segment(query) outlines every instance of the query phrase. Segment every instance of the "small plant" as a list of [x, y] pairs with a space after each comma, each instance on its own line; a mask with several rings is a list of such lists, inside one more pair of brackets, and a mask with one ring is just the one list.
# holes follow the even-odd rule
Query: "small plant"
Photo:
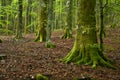
[[37, 74], [36, 76], [36, 80], [48, 80], [48, 78], [47, 77], [42, 75], [43, 74]]

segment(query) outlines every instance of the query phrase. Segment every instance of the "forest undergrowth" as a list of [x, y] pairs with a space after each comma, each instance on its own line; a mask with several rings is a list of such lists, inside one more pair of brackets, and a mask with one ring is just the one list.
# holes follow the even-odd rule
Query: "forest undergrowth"
[[[23, 39], [14, 41], [13, 36], [0, 36], [0, 40], [1, 38], [3, 41], [3, 43], [0, 43], [0, 55], [6, 55], [6, 57], [3, 61], [1, 58], [0, 63], [0, 80], [31, 80], [29, 79], [37, 74], [41, 74], [46, 75], [49, 77], [49, 80], [72, 80], [76, 78], [79, 78], [87, 76], [96, 80], [120, 80], [120, 70], [113, 70], [105, 67], [101, 67], [99, 66], [95, 69], [91, 68], [91, 66], [83, 65], [76, 65], [72, 63], [68, 64], [61, 63], [59, 59], [64, 58], [71, 49], [73, 45], [74, 41], [74, 38], [70, 39], [61, 39], [61, 37], [63, 34], [63, 32], [62, 31], [52, 32], [52, 41], [56, 46], [56, 48], [50, 49], [51, 48], [46, 48], [44, 47], [45, 43], [35, 42], [34, 43], [35, 36], [36, 38], [35, 34], [27, 34]], [[112, 61], [114, 66], [120, 68], [120, 27], [119, 27], [115, 29], [112, 28], [107, 30], [106, 32], [106, 36], [104, 40], [104, 43], [105, 53]]]

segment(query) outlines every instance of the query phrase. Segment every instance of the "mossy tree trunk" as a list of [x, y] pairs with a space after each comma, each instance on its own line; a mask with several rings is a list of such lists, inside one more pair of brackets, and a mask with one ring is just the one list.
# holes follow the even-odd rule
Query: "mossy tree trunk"
[[[31, 26], [32, 18], [31, 14], [32, 10], [32, 0], [28, 0], [27, 2], [26, 0], [27, 6], [25, 6], [25, 12], [26, 12], [25, 16], [25, 20], [24, 27], [25, 25], [24, 30], [25, 35], [26, 34], [28, 30], [28, 32], [33, 32], [33, 26]], [[27, 27], [30, 26], [29, 28]]]
[[22, 0], [18, 0], [18, 24], [16, 30], [16, 37], [15, 38], [19, 39], [23, 37], [22, 34], [23, 27], [22, 18], [22, 7], [23, 9], [22, 4]]
[[100, 15], [99, 19], [100, 17], [100, 25], [99, 23], [100, 29], [100, 37], [99, 35], [100, 41], [100, 47], [102, 51], [104, 51], [103, 46], [103, 37], [107, 35], [105, 35], [104, 24], [104, 20], [105, 22], [104, 17], [104, 9], [108, 4], [108, 0], [106, 0], [106, 3], [103, 7], [103, 0], [99, 0], [100, 7], [99, 5], [100, 12], [99, 15]]
[[[32, 15], [31, 17], [32, 10], [32, 6], [33, 0], [28, 0], [28, 25], [31, 25], [32, 22]], [[35, 27], [31, 26], [30, 27], [29, 31], [32, 32], [34, 32], [34, 28]]]
[[47, 2], [48, 4], [47, 0], [37, 0], [39, 1], [38, 8], [38, 32], [37, 37], [35, 41], [39, 41], [42, 42], [46, 41], [46, 29], [45, 29], [47, 26], [47, 18], [48, 20], [47, 16], [48, 18], [47, 9]]
[[92, 65], [93, 69], [94, 68], [98, 65], [106, 66], [109, 67], [113, 68], [114, 67], [110, 64], [110, 60], [109, 60], [105, 57], [101, 51], [100, 47], [97, 41], [96, 28], [95, 13], [94, 9], [96, 4], [96, 0], [79, 0], [79, 12], [80, 16], [78, 16], [78, 28], [77, 32], [76, 37], [73, 48], [72, 49], [69, 53], [63, 60], [65, 63], [73, 62], [77, 64], [83, 64]]
[[48, 6], [48, 21], [46, 31], [47, 31], [46, 42], [46, 47], [49, 48], [54, 48], [56, 46], [52, 44], [51, 39], [51, 30], [53, 26], [53, 1], [55, 0], [49, 0], [48, 3], [49, 1]]
[[[55, 0], [55, 4], [54, 5], [55, 9], [54, 13], [55, 11], [54, 15], [55, 13], [55, 18], [54, 29], [59, 29], [63, 26], [61, 26], [62, 20], [61, 22], [62, 17], [61, 19], [62, 15], [62, 10], [61, 12], [62, 8], [62, 0]], [[58, 9], [58, 7], [59, 7], [59, 8]]]
[[100, 47], [103, 52], [103, 40], [104, 28], [104, 22], [103, 21], [104, 17], [103, 8], [104, 10], [103, 4], [103, 0], [99, 0], [100, 6], [100, 38], [99, 36], [100, 40]]
[[62, 39], [71, 38], [72, 38], [72, 20], [73, 16], [72, 18], [73, 13], [72, 15], [73, 4], [73, 0], [67, 0], [66, 7], [67, 5], [67, 13], [68, 11], [67, 15], [68, 13], [67, 18], [67, 26], [65, 26], [64, 35], [63, 34]]

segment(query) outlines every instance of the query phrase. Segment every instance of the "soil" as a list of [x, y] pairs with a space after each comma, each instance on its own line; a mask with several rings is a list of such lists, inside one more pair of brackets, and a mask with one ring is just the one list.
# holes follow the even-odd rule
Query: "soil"
[[15, 36], [0, 36], [0, 39], [4, 40], [2, 41], [4, 42], [0, 43], [0, 54], [6, 56], [5, 58], [0, 60], [0, 80], [32, 80], [31, 77], [33, 77], [37, 74], [41, 74], [46, 76], [49, 77], [49, 80], [72, 80], [76, 78], [88, 77], [92, 78], [96, 80], [120, 80], [120, 27], [114, 29], [112, 28], [107, 30], [106, 33], [106, 38], [105, 36], [104, 41], [105, 55], [107, 55], [112, 61], [114, 66], [118, 67], [117, 71], [109, 68], [103, 67], [98, 66], [98, 67], [94, 69], [87, 65], [77, 65], [72, 63], [68, 64], [65, 64], [59, 60], [63, 58], [69, 53], [69, 52], [73, 46], [74, 40], [74, 38], [70, 39], [61, 39], [62, 34], [63, 36], [63, 31], [56, 31], [52, 33], [52, 41], [56, 46], [57, 47], [52, 49], [48, 48], [44, 48], [45, 44], [46, 43], [34, 42], [35, 36], [36, 38], [35, 34], [29, 34], [25, 35], [23, 39], [19, 40], [14, 40], [13, 37]]

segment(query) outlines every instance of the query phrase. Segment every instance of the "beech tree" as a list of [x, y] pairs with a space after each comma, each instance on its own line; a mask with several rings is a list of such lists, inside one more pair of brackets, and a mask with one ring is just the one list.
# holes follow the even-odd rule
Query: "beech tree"
[[51, 30], [53, 26], [53, 1], [55, 0], [48, 0], [48, 22], [47, 20], [48, 24], [47, 22], [46, 33], [47, 33], [46, 38], [46, 47], [49, 48], [54, 48], [56, 46], [52, 44], [51, 37]]
[[68, 11], [67, 15], [68, 13], [67, 18], [67, 26], [65, 26], [64, 35], [63, 34], [62, 39], [68, 38], [72, 38], [72, 22], [73, 16], [72, 18], [73, 13], [72, 15], [73, 5], [73, 0], [67, 0], [66, 4], [67, 8], [67, 13]]
[[37, 37], [35, 41], [40, 41], [41, 42], [46, 41], [46, 32], [45, 28], [47, 27], [47, 18], [48, 20], [47, 16], [48, 18], [47, 9], [47, 5], [48, 1], [47, 3], [48, 0], [37, 0], [39, 1], [38, 8], [38, 32]]
[[96, 24], [95, 15], [95, 10], [96, 0], [79, 0], [78, 13], [79, 14], [78, 19], [78, 27], [76, 37], [73, 48], [72, 49], [64, 59], [63, 57], [63, 61], [66, 63], [73, 62], [77, 64], [81, 64], [92, 65], [93, 69], [94, 68], [98, 65], [106, 66], [109, 67], [114, 68], [111, 64], [109, 59], [102, 53], [100, 46], [97, 40]]

